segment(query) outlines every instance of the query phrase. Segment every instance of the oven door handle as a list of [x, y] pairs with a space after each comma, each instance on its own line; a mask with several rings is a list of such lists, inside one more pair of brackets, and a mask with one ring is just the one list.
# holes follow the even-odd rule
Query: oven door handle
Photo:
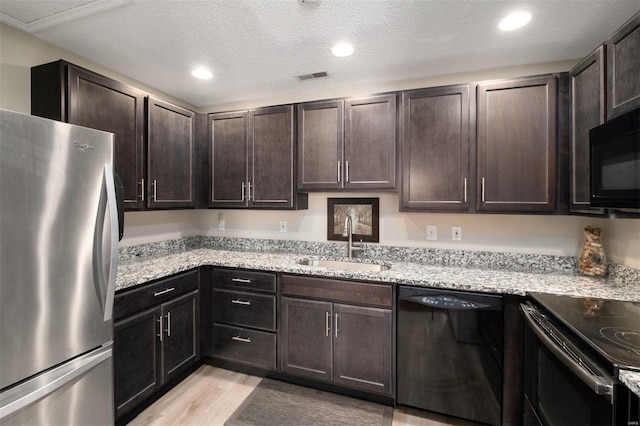
[[[562, 363], [591, 389], [597, 394], [605, 396], [611, 403], [613, 400], [613, 387], [614, 383], [612, 379], [608, 377], [595, 375], [586, 369], [572, 358], [563, 348], [559, 347], [556, 343], [538, 323], [530, 313], [536, 309], [522, 304], [520, 306], [528, 325], [540, 340]], [[553, 332], [566, 341], [570, 340], [554, 327]]]

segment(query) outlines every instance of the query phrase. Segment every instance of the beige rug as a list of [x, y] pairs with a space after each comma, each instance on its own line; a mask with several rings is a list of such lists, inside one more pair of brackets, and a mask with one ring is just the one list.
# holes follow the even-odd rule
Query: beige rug
[[233, 414], [224, 426], [269, 426], [294, 425], [298, 426], [313, 425], [329, 425], [333, 426], [342, 425], [377, 425], [391, 426], [394, 408], [370, 402], [274, 380], [268, 379], [263, 379], [253, 392]]

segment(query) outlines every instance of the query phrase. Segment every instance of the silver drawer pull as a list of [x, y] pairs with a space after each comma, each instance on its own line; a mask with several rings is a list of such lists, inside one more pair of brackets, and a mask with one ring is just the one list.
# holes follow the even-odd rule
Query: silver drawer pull
[[233, 336], [232, 339], [233, 340], [245, 343], [251, 343], [251, 339], [249, 338], [245, 338], [238, 336]]
[[232, 299], [231, 303], [235, 304], [248, 306], [252, 304], [251, 303], [250, 301], [245, 301], [237, 299], [233, 300]]
[[251, 281], [250, 279], [238, 278], [232, 278], [231, 282], [232, 281], [234, 282], [247, 283], [251, 283]]
[[154, 293], [154, 297], [165, 294], [170, 292], [175, 291], [175, 288], [170, 288], [157, 292]]

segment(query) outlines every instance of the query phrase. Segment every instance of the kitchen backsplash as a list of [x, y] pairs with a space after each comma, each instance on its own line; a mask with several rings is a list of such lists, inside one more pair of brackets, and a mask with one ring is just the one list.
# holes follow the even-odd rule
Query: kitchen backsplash
[[[537, 272], [554, 272], [577, 273], [578, 257], [481, 251], [471, 251], [409, 247], [387, 246], [364, 243], [364, 249], [356, 257], [452, 266], [464, 266], [482, 268]], [[311, 256], [334, 257], [346, 256], [346, 242], [322, 242], [267, 239], [196, 236], [127, 247], [119, 248], [119, 261], [124, 262], [149, 257], [156, 257], [178, 252], [202, 248], [236, 251], [306, 254]], [[625, 282], [640, 282], [640, 270], [609, 262], [608, 275]]]

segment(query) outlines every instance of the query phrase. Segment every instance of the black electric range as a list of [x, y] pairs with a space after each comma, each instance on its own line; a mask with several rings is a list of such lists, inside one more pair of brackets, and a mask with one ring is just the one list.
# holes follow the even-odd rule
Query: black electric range
[[640, 303], [593, 298], [565, 296], [541, 293], [529, 293], [530, 297], [586, 343], [602, 357], [610, 363], [613, 368], [612, 372], [616, 377], [618, 369], [640, 370]]

